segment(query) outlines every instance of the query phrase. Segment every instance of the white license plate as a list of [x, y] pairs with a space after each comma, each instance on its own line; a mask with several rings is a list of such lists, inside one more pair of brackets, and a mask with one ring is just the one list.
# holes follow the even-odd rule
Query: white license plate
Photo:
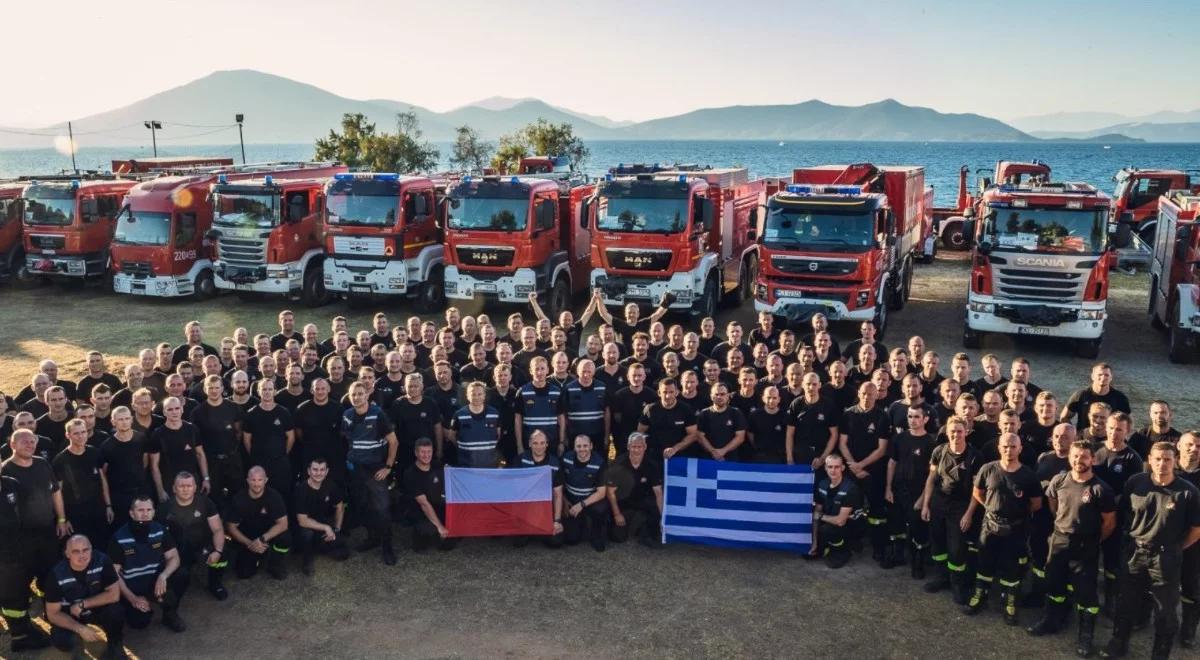
[[1050, 335], [1050, 328], [1044, 327], [1027, 327], [1023, 326], [1018, 328], [1018, 334], [1029, 335], [1047, 336]]
[[475, 285], [476, 291], [485, 292], [495, 292], [497, 289], [496, 284], [492, 283], [479, 283]]
[[372, 290], [370, 286], [353, 286], [353, 285], [349, 287], [350, 292], [357, 293], [372, 293]]

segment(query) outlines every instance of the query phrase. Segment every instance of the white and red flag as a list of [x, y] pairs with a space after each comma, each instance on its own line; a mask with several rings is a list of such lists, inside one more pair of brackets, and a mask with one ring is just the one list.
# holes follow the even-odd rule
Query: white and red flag
[[445, 471], [446, 527], [452, 537], [528, 535], [552, 535], [554, 530], [552, 475], [550, 466], [504, 469], [446, 467]]

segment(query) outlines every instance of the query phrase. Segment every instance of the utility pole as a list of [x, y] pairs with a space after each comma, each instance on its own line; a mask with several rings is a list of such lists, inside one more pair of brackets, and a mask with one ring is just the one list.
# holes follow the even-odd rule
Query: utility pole
[[73, 131], [72, 124], [69, 120], [68, 124], [69, 138], [69, 147], [71, 152], [72, 168], [76, 174], [78, 174], [78, 170], [76, 162], [75, 147], [73, 136]]
[[235, 120], [238, 126], [239, 132], [239, 141], [241, 149], [242, 160], [244, 166], [246, 163], [246, 159], [243, 134], [243, 126], [244, 114], [239, 113], [235, 115]]
[[155, 120], [151, 120], [147, 121], [144, 121], [144, 126], [152, 132], [153, 155], [157, 158], [156, 131], [157, 130], [163, 129], [161, 121]]

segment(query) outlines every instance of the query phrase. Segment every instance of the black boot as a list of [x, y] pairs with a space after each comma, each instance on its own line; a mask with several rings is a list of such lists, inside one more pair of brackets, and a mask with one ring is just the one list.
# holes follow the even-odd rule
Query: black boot
[[966, 573], [961, 572], [952, 572], [950, 577], [953, 600], [956, 605], [967, 605], [971, 599], [973, 588], [973, 582]]
[[912, 547], [910, 558], [911, 578], [918, 580], [924, 580], [926, 575], [925, 565], [927, 552], [923, 549]]
[[393, 546], [391, 535], [389, 534], [384, 539], [382, 543], [382, 560], [385, 565], [390, 566], [396, 565], [397, 559]]
[[227, 599], [229, 595], [227, 590], [223, 584], [223, 574], [225, 570], [224, 566], [215, 567], [211, 565], [208, 569], [207, 589], [212, 596], [219, 601], [223, 601]]
[[1082, 610], [1079, 613], [1076, 653], [1080, 658], [1091, 658], [1094, 654], [1094, 635], [1096, 619], [1096, 615]]
[[315, 554], [314, 550], [310, 548], [306, 548], [302, 555], [302, 573], [306, 576], [312, 576], [315, 571]]
[[163, 625], [175, 633], [181, 633], [186, 630], [186, 626], [175, 607], [168, 608], [164, 608], [162, 620]]
[[1002, 605], [1003, 617], [1006, 624], [1012, 626], [1017, 626], [1019, 623], [1017, 597], [1015, 591], [1016, 587], [1008, 587], [1002, 593]]
[[287, 571], [286, 560], [287, 554], [272, 547], [268, 549], [266, 563], [267, 572], [276, 580], [284, 580], [287, 576]]
[[1101, 613], [1106, 617], [1110, 619], [1114, 618], [1116, 608], [1117, 588], [1116, 579], [1105, 577], [1104, 580], [1103, 601]]
[[4, 617], [8, 626], [11, 639], [10, 647], [13, 653], [42, 649], [50, 646], [50, 639], [40, 628], [32, 624], [28, 616], [17, 618]]
[[1150, 660], [1169, 660], [1171, 650], [1174, 642], [1173, 635], [1161, 635], [1157, 633], [1154, 636]]
[[1042, 618], [1032, 626], [1026, 629], [1031, 636], [1039, 636], [1052, 635], [1057, 633], [1062, 629], [1064, 616], [1063, 612], [1066, 608], [1065, 604], [1047, 600]]
[[[972, 594], [967, 602], [962, 609], [963, 614], [969, 616], [973, 616], [986, 608], [989, 594], [989, 588], [983, 583], [977, 583]], [[956, 587], [956, 603], [957, 601], [957, 584]]]
[[1181, 647], [1190, 649], [1195, 647], [1195, 641], [1197, 626], [1200, 622], [1200, 604], [1196, 603], [1184, 603], [1182, 607], [1182, 616], [1179, 637], [1179, 642]]
[[1114, 624], [1112, 637], [1104, 649], [1101, 650], [1100, 657], [1105, 658], [1120, 658], [1126, 656], [1129, 650], [1129, 640], [1131, 629], [1129, 622], [1118, 619]]
[[951, 587], [951, 583], [948, 571], [944, 564], [939, 564], [935, 569], [936, 576], [928, 582], [926, 582], [923, 588], [926, 593], [937, 593]]
[[1021, 598], [1021, 607], [1040, 607], [1045, 601], [1046, 596], [1045, 592], [1044, 577], [1038, 574], [1038, 569], [1035, 569], [1030, 581], [1030, 591]]

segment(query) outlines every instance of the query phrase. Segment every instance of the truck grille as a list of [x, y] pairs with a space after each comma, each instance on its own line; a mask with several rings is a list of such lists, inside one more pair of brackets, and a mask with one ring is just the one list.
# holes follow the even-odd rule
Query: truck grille
[[230, 238], [222, 236], [218, 241], [219, 256], [221, 260], [228, 264], [236, 266], [252, 266], [263, 265], [267, 263], [267, 241], [258, 239], [252, 239]]
[[514, 261], [515, 249], [508, 247], [464, 246], [457, 246], [456, 253], [460, 265], [469, 266], [510, 267]]
[[149, 277], [152, 271], [150, 262], [120, 262], [120, 268], [121, 272], [131, 276], [140, 277]]
[[607, 249], [607, 257], [610, 267], [618, 269], [652, 271], [666, 271], [670, 266], [673, 252], [669, 250], [644, 250], [622, 249]]
[[1057, 303], [1068, 303], [1082, 300], [1083, 292], [1091, 266], [1087, 266], [1088, 270], [1047, 271], [1024, 268], [997, 267], [997, 293], [1007, 299]]
[[59, 235], [31, 234], [30, 237], [33, 247], [40, 249], [47, 249], [52, 250], [63, 249], [65, 246], [65, 236]]
[[848, 275], [854, 273], [858, 267], [858, 262], [851, 260], [821, 260], [798, 257], [777, 255], [771, 257], [771, 265], [779, 271], [792, 274], [803, 275], [815, 274], [820, 275]]

